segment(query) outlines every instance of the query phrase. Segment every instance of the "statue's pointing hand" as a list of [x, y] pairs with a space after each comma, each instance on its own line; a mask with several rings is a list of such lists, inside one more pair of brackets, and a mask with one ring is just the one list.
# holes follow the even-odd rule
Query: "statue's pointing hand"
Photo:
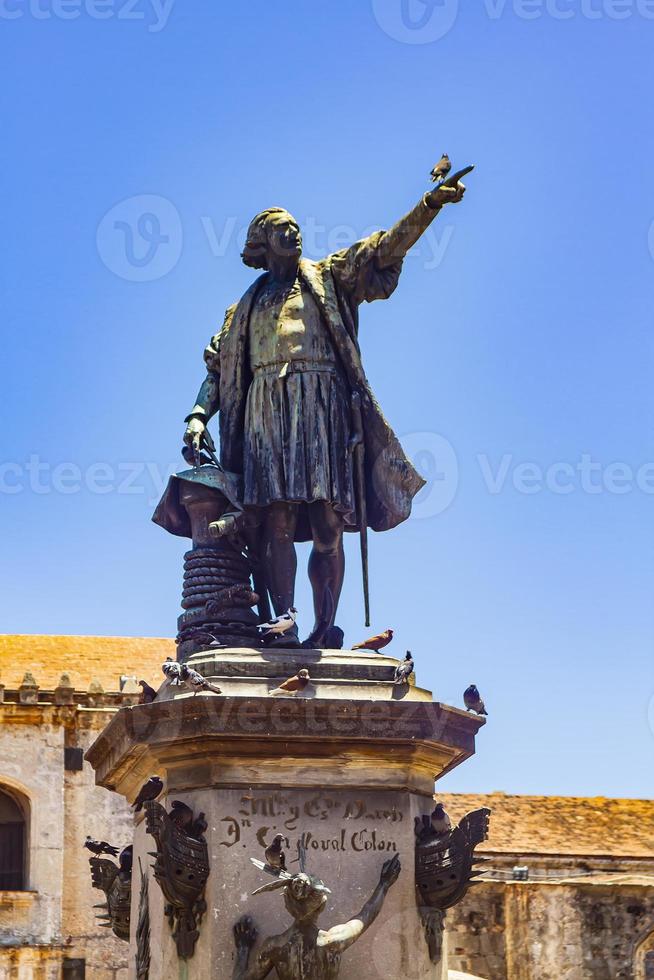
[[439, 208], [447, 204], [454, 203], [459, 203], [463, 198], [466, 191], [465, 185], [459, 181], [455, 187], [443, 185], [426, 193], [426, 198], [427, 202], [431, 208]]

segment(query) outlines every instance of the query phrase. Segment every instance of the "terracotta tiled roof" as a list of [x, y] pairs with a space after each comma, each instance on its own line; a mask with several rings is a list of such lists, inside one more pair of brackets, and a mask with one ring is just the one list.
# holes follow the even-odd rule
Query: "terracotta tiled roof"
[[31, 672], [40, 688], [52, 690], [57, 684], [62, 673], [68, 673], [76, 690], [87, 691], [90, 683], [95, 680], [99, 681], [107, 692], [119, 692], [119, 679], [122, 674], [135, 675], [158, 687], [162, 680], [161, 664], [169, 655], [174, 656], [175, 645], [172, 639], [158, 638], [32, 635], [0, 635], [0, 682], [8, 688], [16, 688], [21, 682], [26, 671]]
[[487, 805], [492, 811], [489, 840], [478, 850], [509, 855], [561, 855], [583, 857], [599, 856], [645, 858], [654, 858], [654, 801], [621, 799], [529, 796], [517, 796], [496, 793], [488, 795], [440, 794], [437, 798], [443, 801], [453, 823], [470, 811]]

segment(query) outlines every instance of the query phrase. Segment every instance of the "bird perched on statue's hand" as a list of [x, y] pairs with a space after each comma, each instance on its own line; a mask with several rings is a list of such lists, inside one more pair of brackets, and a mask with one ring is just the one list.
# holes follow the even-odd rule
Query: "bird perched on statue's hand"
[[478, 715], [488, 715], [484, 703], [481, 697], [478, 688], [473, 684], [468, 687], [464, 693], [464, 702], [465, 706], [468, 711], [473, 711]]
[[286, 870], [286, 859], [283, 847], [285, 843], [285, 837], [281, 834], [277, 834], [270, 845], [265, 849], [265, 857], [266, 863], [269, 867], [282, 871]]
[[257, 628], [262, 631], [264, 636], [282, 635], [292, 629], [295, 624], [298, 611], [295, 607], [290, 607], [287, 612], [275, 618], [264, 624], [260, 624]]
[[157, 775], [152, 775], [141, 788], [132, 805], [134, 809], [135, 813], [141, 811], [145, 802], [155, 800], [160, 794], [163, 788], [163, 780]]
[[411, 676], [414, 670], [414, 663], [411, 652], [407, 651], [405, 658], [398, 666], [395, 671], [394, 684], [397, 685], [403, 685], [408, 684], [410, 676]]
[[139, 697], [139, 704], [148, 704], [153, 702], [156, 697], [156, 690], [148, 684], [145, 680], [140, 680], [138, 683], [141, 688], [141, 693]]
[[305, 690], [310, 681], [309, 669], [303, 668], [298, 671], [298, 674], [290, 678], [285, 681], [275, 689], [269, 692], [269, 696], [280, 696], [293, 697]]
[[433, 182], [439, 183], [447, 178], [452, 168], [452, 164], [448, 155], [444, 154], [437, 164], [433, 168], [430, 175]]
[[452, 827], [451, 821], [442, 803], [438, 803], [432, 813], [430, 820], [432, 830], [439, 835], [443, 835], [448, 833], [451, 831]]
[[118, 856], [119, 852], [117, 848], [104, 841], [99, 841], [95, 840], [89, 836], [87, 836], [84, 846], [95, 855], [107, 854], [113, 856]]
[[368, 650], [378, 652], [385, 647], [392, 641], [394, 634], [393, 629], [389, 628], [382, 633], [368, 639], [361, 643], [357, 644], [352, 647], [353, 650]]

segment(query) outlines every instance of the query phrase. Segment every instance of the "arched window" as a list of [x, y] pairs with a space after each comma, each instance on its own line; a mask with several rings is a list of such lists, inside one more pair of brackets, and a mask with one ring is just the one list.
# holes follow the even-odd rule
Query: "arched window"
[[635, 973], [636, 980], [654, 980], [654, 933], [650, 933], [638, 946], [636, 954]]
[[0, 890], [9, 891], [18, 891], [25, 890], [25, 858], [26, 822], [24, 812], [16, 798], [0, 786]]

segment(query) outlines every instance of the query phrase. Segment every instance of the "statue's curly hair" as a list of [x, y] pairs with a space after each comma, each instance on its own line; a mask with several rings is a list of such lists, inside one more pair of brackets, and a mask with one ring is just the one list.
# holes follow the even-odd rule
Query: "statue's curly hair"
[[290, 214], [285, 208], [277, 207], [271, 207], [257, 214], [249, 225], [245, 246], [241, 256], [242, 260], [246, 266], [257, 269], [268, 269], [267, 254], [268, 244], [267, 225], [271, 216], [275, 214]]

